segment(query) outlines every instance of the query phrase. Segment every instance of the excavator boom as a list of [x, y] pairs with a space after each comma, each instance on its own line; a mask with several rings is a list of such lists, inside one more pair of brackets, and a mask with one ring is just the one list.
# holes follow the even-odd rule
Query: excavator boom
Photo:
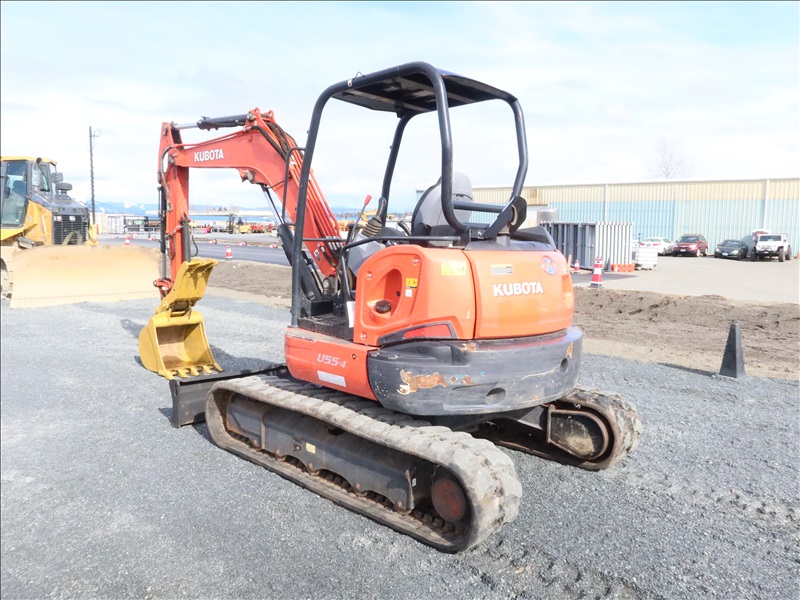
[[[182, 125], [163, 122], [160, 140], [158, 174], [160, 196], [161, 242], [162, 260], [160, 277], [155, 283], [162, 295], [162, 304], [140, 335], [140, 355], [145, 366], [169, 379], [223, 370], [213, 358], [206, 334], [202, 314], [193, 307], [201, 299], [216, 262], [195, 260], [192, 253], [193, 245], [189, 214], [189, 192], [190, 170], [194, 168], [236, 169], [242, 181], [261, 186], [270, 198], [273, 193], [281, 198], [282, 209], [276, 212], [283, 226], [283, 235], [289, 240], [292, 218], [297, 212], [299, 176], [303, 158], [293, 139], [277, 123], [272, 112], [264, 114], [256, 108], [243, 115], [213, 119], [205, 117], [194, 124]], [[309, 192], [313, 209], [309, 211], [305, 226], [312, 239], [307, 243], [308, 255], [314, 257], [315, 264], [307, 270], [306, 278], [314, 278], [316, 287], [322, 279], [335, 277], [342, 244], [337, 223], [312, 175]], [[235, 128], [236, 131], [198, 143], [182, 143], [181, 129], [202, 129]]]

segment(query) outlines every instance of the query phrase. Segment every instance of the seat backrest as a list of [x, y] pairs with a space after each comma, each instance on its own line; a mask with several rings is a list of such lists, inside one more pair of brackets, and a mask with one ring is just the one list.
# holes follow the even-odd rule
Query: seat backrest
[[[447, 223], [442, 210], [441, 197], [441, 177], [439, 180], [422, 194], [412, 214], [411, 235], [456, 235], [456, 231]], [[453, 201], [473, 201], [471, 181], [466, 175], [454, 172], [452, 190]], [[471, 210], [455, 210], [456, 217], [462, 222], [470, 221]]]
[[20, 179], [14, 182], [12, 188], [13, 193], [23, 197], [27, 196], [26, 195], [26, 185], [25, 181]]

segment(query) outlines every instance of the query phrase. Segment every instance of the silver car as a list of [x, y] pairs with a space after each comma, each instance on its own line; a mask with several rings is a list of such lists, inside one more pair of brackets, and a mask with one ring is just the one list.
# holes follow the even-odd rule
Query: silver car
[[668, 254], [672, 254], [675, 244], [667, 238], [659, 237], [647, 237], [639, 244], [644, 247], [656, 247], [658, 255], [663, 256]]

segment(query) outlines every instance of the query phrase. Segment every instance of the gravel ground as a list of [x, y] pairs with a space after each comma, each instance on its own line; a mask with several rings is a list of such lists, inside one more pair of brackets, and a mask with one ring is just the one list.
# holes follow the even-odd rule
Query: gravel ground
[[[5, 300], [0, 307], [1, 443], [1, 598], [547, 598], [798, 598], [800, 535], [798, 531], [798, 382], [754, 377], [743, 380], [718, 379], [696, 369], [586, 354], [580, 383], [620, 393], [637, 402], [646, 428], [640, 445], [631, 456], [606, 472], [590, 473], [510, 452], [524, 488], [519, 517], [477, 548], [455, 556], [441, 553], [342, 508], [212, 445], [204, 425], [173, 429], [169, 423], [171, 404], [167, 382], [139, 365], [137, 337], [153, 311], [153, 302], [143, 301], [10, 310]], [[261, 367], [265, 361], [282, 361], [282, 328], [288, 320], [288, 310], [208, 294], [200, 303], [216, 359], [228, 370]]]

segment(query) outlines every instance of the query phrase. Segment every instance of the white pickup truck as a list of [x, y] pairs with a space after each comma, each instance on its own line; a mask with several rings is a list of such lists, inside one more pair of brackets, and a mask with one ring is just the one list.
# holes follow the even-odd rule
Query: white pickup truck
[[791, 246], [789, 244], [787, 234], [763, 233], [756, 238], [755, 243], [755, 247], [751, 255], [751, 260], [755, 261], [764, 258], [770, 258], [777, 257], [781, 263], [792, 258]]

